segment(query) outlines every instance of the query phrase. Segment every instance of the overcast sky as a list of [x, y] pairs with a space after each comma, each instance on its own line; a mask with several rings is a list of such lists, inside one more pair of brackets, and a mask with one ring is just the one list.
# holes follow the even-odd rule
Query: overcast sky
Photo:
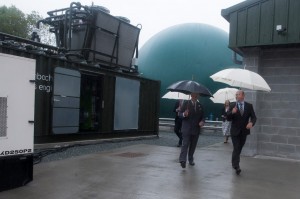
[[1, 0], [0, 6], [6, 5], [7, 6], [15, 5], [18, 9], [22, 10], [25, 14], [29, 14], [32, 11], [36, 11], [43, 16], [48, 17], [47, 12], [52, 10], [70, 7], [70, 3], [75, 2], [79, 2], [83, 5], [97, 5], [105, 7], [109, 10], [111, 15], [116, 16], [122, 16], [128, 18], [131, 22], [132, 25], [142, 24], [142, 29], [140, 35], [139, 45], [140, 47], [149, 39], [157, 33], [171, 26], [186, 23], [205, 23], [219, 28], [229, 33], [229, 24], [221, 15], [221, 9], [227, 8], [244, 1], [245, 0], [79, 0], [75, 1], [69, 0]]

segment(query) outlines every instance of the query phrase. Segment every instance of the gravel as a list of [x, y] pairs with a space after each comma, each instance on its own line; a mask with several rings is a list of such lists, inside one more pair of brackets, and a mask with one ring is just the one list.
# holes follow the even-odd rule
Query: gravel
[[[42, 149], [36, 149], [34, 155], [34, 163], [36, 164], [42, 162], [46, 162], [60, 160], [68, 158], [87, 154], [91, 154], [115, 149], [124, 147], [132, 145], [143, 144], [163, 146], [176, 147], [178, 140], [176, 134], [170, 131], [160, 131], [158, 137], [144, 138], [139, 138], [127, 140], [122, 139], [112, 140], [94, 144], [78, 144], [70, 145], [65, 147]], [[224, 139], [221, 132], [208, 131], [206, 132], [202, 132], [199, 138], [198, 147], [204, 147], [218, 143], [223, 142]]]

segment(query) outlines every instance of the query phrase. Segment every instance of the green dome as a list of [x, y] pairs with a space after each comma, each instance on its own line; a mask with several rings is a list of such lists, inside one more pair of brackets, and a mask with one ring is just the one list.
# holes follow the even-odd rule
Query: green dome
[[[182, 24], [170, 27], [156, 34], [143, 45], [139, 53], [139, 72], [145, 77], [161, 81], [161, 97], [167, 92], [166, 88], [174, 82], [182, 80], [194, 80], [209, 88], [212, 94], [221, 88], [228, 86], [224, 84], [214, 82], [209, 76], [221, 70], [234, 67], [234, 63], [232, 59], [233, 52], [228, 47], [229, 34], [218, 28], [206, 24], [192, 23]], [[201, 103], [204, 105], [205, 109], [206, 117], [211, 113], [218, 117], [220, 116], [221, 104], [215, 104], [208, 98], [200, 98]], [[160, 112], [160, 117], [172, 117], [175, 115], [172, 111], [175, 101], [168, 99], [161, 99]]]

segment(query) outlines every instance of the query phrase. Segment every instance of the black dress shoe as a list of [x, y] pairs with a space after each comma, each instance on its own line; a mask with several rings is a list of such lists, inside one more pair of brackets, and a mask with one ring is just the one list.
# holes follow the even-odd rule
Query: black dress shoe
[[189, 162], [189, 165], [194, 166], [196, 164], [193, 162]]
[[182, 168], [186, 168], [186, 162], [185, 161], [181, 161], [180, 163]]
[[239, 175], [240, 175], [241, 171], [241, 169], [240, 168], [236, 168], [236, 174]]

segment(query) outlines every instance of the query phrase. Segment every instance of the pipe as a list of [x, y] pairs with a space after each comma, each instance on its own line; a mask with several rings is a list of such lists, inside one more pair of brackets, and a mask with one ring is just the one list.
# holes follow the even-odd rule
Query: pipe
[[40, 27], [40, 23], [44, 23], [44, 19], [40, 20], [38, 20], [36, 24], [37, 29], [41, 28]]
[[[71, 47], [71, 38], [72, 34], [71, 30], [72, 22], [72, 14], [73, 6], [74, 4], [76, 8], [77, 6], [80, 10], [81, 6], [81, 3], [79, 2], [72, 2], [70, 5], [70, 10], [69, 15], [70, 13], [69, 24], [69, 31], [68, 46], [70, 51]], [[67, 14], [66, 15], [67, 17]]]

